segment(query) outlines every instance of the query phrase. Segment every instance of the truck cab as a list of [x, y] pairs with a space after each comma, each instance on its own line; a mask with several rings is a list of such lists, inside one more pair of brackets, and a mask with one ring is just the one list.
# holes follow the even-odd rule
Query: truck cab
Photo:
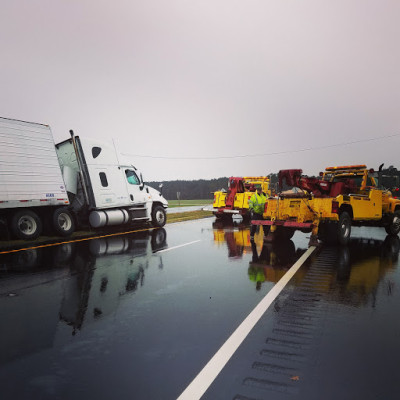
[[165, 210], [168, 206], [168, 202], [158, 191], [145, 185], [142, 175], [130, 160], [119, 154], [113, 144], [86, 138], [82, 139], [77, 136], [56, 145], [56, 149], [68, 192], [75, 196], [72, 205], [76, 212], [86, 212], [91, 226], [96, 228], [107, 225], [113, 225], [137, 222], [150, 222], [155, 226], [163, 226], [166, 221], [166, 214]]

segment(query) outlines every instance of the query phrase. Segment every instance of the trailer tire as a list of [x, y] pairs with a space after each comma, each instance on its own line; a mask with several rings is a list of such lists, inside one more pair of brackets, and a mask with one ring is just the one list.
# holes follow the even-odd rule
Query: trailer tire
[[40, 249], [28, 249], [26, 251], [14, 253], [11, 258], [12, 262], [12, 271], [25, 272], [31, 270], [38, 266], [40, 263]]
[[42, 232], [42, 222], [38, 215], [34, 212], [30, 210], [21, 210], [16, 212], [13, 216], [11, 220], [11, 230], [13, 234], [18, 238], [24, 240], [33, 240], [39, 237]]
[[397, 209], [394, 213], [391, 223], [387, 226], [385, 227], [386, 233], [392, 236], [397, 236], [400, 231], [400, 211], [398, 210]]
[[162, 227], [165, 225], [166, 221], [166, 213], [165, 209], [161, 206], [154, 206], [152, 210], [152, 225], [156, 227]]
[[72, 214], [68, 209], [64, 207], [60, 207], [55, 210], [53, 214], [52, 221], [52, 225], [55, 232], [57, 234], [64, 237], [70, 236], [75, 230], [75, 222], [74, 218]]
[[339, 244], [343, 245], [347, 245], [348, 244], [350, 240], [351, 230], [351, 220], [350, 215], [346, 212], [345, 211], [340, 214], [338, 223], [337, 228], [337, 237]]

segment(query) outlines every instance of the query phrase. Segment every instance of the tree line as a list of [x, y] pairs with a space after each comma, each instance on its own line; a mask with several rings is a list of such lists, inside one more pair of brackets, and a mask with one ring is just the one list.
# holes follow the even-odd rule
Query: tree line
[[[189, 180], [159, 181], [145, 182], [150, 186], [158, 190], [160, 184], [163, 184], [162, 191], [163, 196], [168, 200], [177, 200], [179, 195], [180, 200], [213, 199], [213, 193], [222, 189], [227, 190], [228, 188], [228, 177], [221, 177], [208, 180], [203, 179], [197, 180]], [[278, 181], [278, 177], [276, 173], [268, 174], [272, 184], [276, 184]]]
[[[223, 177], [209, 180], [202, 179], [198, 180], [180, 180], [157, 182], [156, 181], [148, 182], [149, 186], [159, 190], [159, 185], [163, 183], [162, 193], [167, 200], [177, 200], [179, 195], [181, 200], [209, 199], [213, 200], [213, 193], [222, 189], [227, 190], [228, 188], [228, 177]], [[399, 187], [400, 175], [400, 171], [399, 171], [391, 165], [388, 169], [382, 169], [382, 178], [380, 184], [388, 188]], [[272, 173], [267, 176], [270, 178], [270, 187], [277, 190], [278, 180], [278, 173]], [[283, 190], [291, 188], [284, 183], [283, 186]]]

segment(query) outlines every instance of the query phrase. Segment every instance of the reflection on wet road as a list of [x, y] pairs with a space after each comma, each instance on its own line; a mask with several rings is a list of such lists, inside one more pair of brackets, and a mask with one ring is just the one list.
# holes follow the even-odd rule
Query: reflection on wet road
[[[306, 250], [307, 238], [297, 234], [289, 241], [265, 244], [258, 233], [254, 244], [250, 243], [249, 227], [238, 222], [222, 225], [210, 219], [170, 225], [163, 229], [0, 255], [0, 382], [2, 399], [107, 399], [111, 398], [174, 399], [180, 394], [239, 324]], [[385, 238], [380, 231], [371, 229], [360, 232], [347, 248], [323, 248], [301, 268], [262, 319], [203, 398], [239, 399], [334, 398], [397, 398], [396, 380], [399, 376], [396, 360], [400, 354], [398, 309], [400, 280], [398, 264], [399, 238]]]
[[[400, 242], [397, 237], [387, 237], [383, 239], [366, 239], [359, 237], [351, 241], [349, 247], [331, 247], [321, 248], [304, 269], [292, 280], [297, 282], [276, 299], [273, 309], [267, 311], [264, 317], [207, 392], [203, 399], [215, 399], [224, 387], [224, 398], [241, 399], [286, 399], [290, 398], [313, 399], [377, 399], [398, 399], [399, 393], [396, 383], [400, 373], [398, 367], [400, 322], [398, 318], [399, 292], [399, 254]], [[250, 268], [255, 267], [256, 282], [275, 281], [280, 278], [268, 274], [261, 262], [271, 263], [271, 257], [267, 251], [267, 257], [256, 258], [256, 265], [250, 264]]]

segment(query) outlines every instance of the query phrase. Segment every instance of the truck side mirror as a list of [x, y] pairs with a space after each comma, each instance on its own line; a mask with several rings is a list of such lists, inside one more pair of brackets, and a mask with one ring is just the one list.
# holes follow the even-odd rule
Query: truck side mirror
[[140, 187], [139, 185], [140, 190], [143, 190], [144, 186], [144, 183], [142, 173], [140, 173]]
[[162, 193], [163, 184], [161, 182], [159, 185], [159, 186], [160, 191], [159, 189], [160, 193], [161, 195]]

